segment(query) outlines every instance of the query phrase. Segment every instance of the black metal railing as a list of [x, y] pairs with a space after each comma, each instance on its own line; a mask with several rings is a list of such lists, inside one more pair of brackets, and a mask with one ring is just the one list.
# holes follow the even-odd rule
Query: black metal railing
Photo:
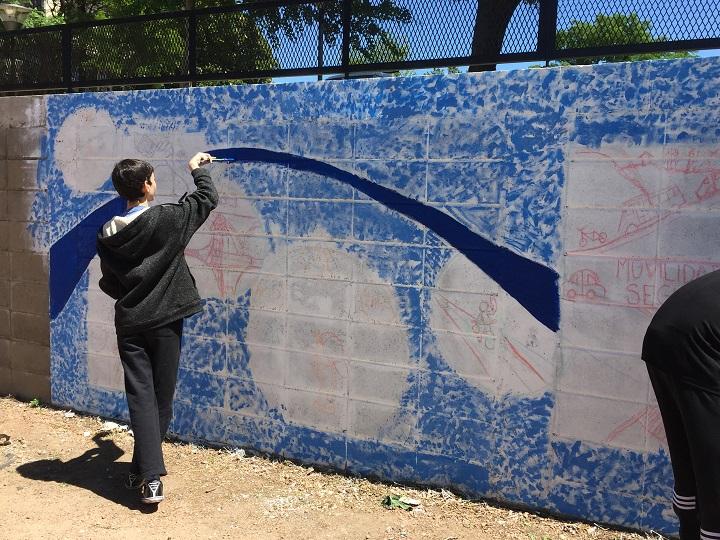
[[552, 60], [599, 57], [614, 58], [630, 55], [720, 48], [720, 17], [715, 0], [436, 0], [249, 0], [235, 6], [96, 21], [0, 33], [0, 92], [38, 90], [71, 91], [76, 89], [154, 84], [192, 84], [204, 81], [254, 80], [303, 75], [351, 74], [455, 66], [473, 66], [476, 70], [506, 62], [544, 62]]

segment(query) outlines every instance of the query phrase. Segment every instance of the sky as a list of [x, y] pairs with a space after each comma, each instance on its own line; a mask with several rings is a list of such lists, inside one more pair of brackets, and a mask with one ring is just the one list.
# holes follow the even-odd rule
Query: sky
[[[413, 14], [413, 22], [404, 25], [386, 26], [400, 40], [404, 40], [409, 49], [409, 60], [469, 55], [477, 0], [435, 0], [432, 11], [427, 9], [427, 0], [396, 0], [396, 4], [410, 9]], [[623, 6], [623, 13], [637, 13], [641, 19], [651, 21], [653, 34], [678, 39], [690, 39], [716, 36], [720, 37], [720, 10], [714, 9], [715, 0], [695, 0], [691, 3], [684, 0], [623, 0], [615, 3]], [[503, 52], [530, 52], [536, 49], [538, 9], [522, 4], [515, 13], [506, 33]], [[316, 65], [316, 34], [310, 31], [298, 41], [282, 43], [276, 52], [282, 67], [295, 67], [299, 65]], [[606, 11], [594, 0], [559, 0], [558, 28], [565, 28], [575, 21], [593, 21], [598, 13], [609, 13], [616, 10]], [[326, 65], [339, 65], [339, 46], [325, 48]], [[532, 62], [498, 64], [498, 70], [524, 69], [539, 62]], [[277, 82], [315, 81], [317, 76], [278, 78]], [[701, 57], [720, 56], [720, 49], [697, 51]], [[672, 21], [662, 15], [669, 12], [680, 13], [680, 18]], [[439, 49], [438, 43], [449, 44], [444, 51]], [[305, 53], [302, 62], [298, 63], [298, 52]], [[418, 75], [431, 70], [417, 70]], [[284, 59], [289, 59], [292, 63], [285, 64]]]

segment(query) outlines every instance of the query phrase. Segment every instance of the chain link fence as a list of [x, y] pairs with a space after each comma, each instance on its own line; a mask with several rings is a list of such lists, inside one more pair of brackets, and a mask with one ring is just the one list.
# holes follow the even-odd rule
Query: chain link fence
[[616, 60], [639, 54], [651, 55], [671, 51], [720, 48], [720, 10], [714, 0], [455, 0], [250, 0], [236, 6], [90, 22], [0, 33], [0, 91], [33, 90], [71, 91], [75, 89], [160, 84], [197, 84], [206, 81], [261, 81], [273, 78], [303, 75], [360, 74], [454, 66], [470, 66], [471, 70], [493, 69], [497, 63], [562, 60], [581, 63], [593, 58]]

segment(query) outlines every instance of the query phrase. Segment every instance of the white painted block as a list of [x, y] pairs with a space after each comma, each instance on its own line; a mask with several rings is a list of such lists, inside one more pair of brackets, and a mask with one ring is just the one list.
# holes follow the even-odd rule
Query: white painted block
[[321, 354], [346, 356], [348, 351], [347, 337], [348, 323], [344, 321], [328, 319], [319, 319], [297, 315], [287, 314], [288, 332], [288, 345], [294, 349], [309, 352], [316, 352]]
[[281, 404], [281, 412], [286, 421], [296, 424], [313, 427], [325, 431], [341, 433], [347, 428], [347, 404], [345, 398], [329, 395], [287, 388], [277, 389], [278, 395], [269, 397], [270, 401]]
[[323, 242], [302, 240], [293, 242], [288, 249], [288, 274], [292, 276], [307, 277], [314, 277], [326, 279], [351, 280], [353, 276], [353, 266], [357, 259], [338, 247], [335, 242]]
[[349, 381], [348, 394], [350, 398], [388, 405], [396, 408], [406, 390], [411, 370], [403, 367], [388, 366], [355, 361], [349, 363]]
[[249, 364], [253, 380], [257, 383], [266, 383], [278, 385], [285, 385], [286, 381], [288, 360], [289, 352], [283, 349], [271, 348], [253, 344], [251, 348]]
[[288, 308], [289, 312], [338, 319], [348, 319], [351, 307], [353, 290], [351, 283], [344, 281], [333, 281], [318, 279], [288, 278], [289, 299]]
[[408, 339], [408, 334], [406, 329], [399, 327], [358, 323], [350, 323], [351, 345], [350, 353], [353, 359], [365, 360], [390, 365], [408, 365], [412, 363], [409, 352]]
[[251, 283], [251, 297], [250, 304], [250, 308], [283, 312], [287, 311], [287, 289], [285, 277], [260, 274], [244, 274], [244, 281]]
[[124, 391], [124, 375], [122, 365], [119, 356], [96, 353], [89, 353], [87, 358], [88, 368], [88, 382], [90, 386], [103, 388], [118, 391]]
[[620, 400], [637, 403], [648, 403], [650, 385], [645, 363], [636, 355], [609, 354], [601, 351], [591, 351], [564, 347], [557, 385], [559, 391]]
[[286, 326], [285, 314], [262, 311], [251, 310], [247, 327], [247, 343], [281, 347], [285, 345], [286, 339], [285, 324]]
[[397, 297], [394, 287], [390, 285], [383, 285], [354, 283], [354, 298], [352, 318], [355, 322], [382, 323], [394, 325], [403, 325], [400, 315], [400, 311]]
[[292, 388], [318, 392], [340, 396], [345, 396], [347, 392], [348, 369], [347, 360], [331, 356], [326, 356], [315, 353], [306, 353], [298, 351], [289, 351], [287, 362], [287, 373], [285, 385]]
[[406, 409], [401, 409], [380, 404], [353, 400], [349, 401], [348, 421], [349, 425], [348, 432], [351, 437], [380, 441], [414, 448], [416, 442], [417, 424], [417, 413]]
[[434, 330], [438, 347], [442, 353], [443, 358], [457, 374], [466, 377], [472, 377], [476, 380], [482, 381], [482, 387], [487, 390], [493, 389], [495, 382], [494, 376], [497, 370], [498, 352], [500, 345], [496, 336], [490, 335], [477, 335], [453, 333], [439, 330]]
[[647, 404], [558, 392], [555, 409], [554, 426], [554, 434], [560, 437], [608, 446], [644, 451], [648, 432], [656, 429], [655, 422], [648, 416], [650, 408]]
[[561, 329], [563, 341], [563, 345], [586, 349], [597, 349], [620, 352], [630, 354], [640, 354], [643, 338], [654, 312], [653, 308], [643, 309], [603, 305], [581, 304], [565, 301], [561, 301]]
[[95, 353], [119, 356], [117, 344], [117, 339], [112, 320], [103, 324], [88, 321], [87, 326], [88, 337], [87, 350], [91, 353]]
[[625, 207], [642, 208], [657, 207], [662, 201], [664, 194], [659, 193], [660, 179], [665, 171], [662, 147], [623, 148], [602, 146], [598, 149], [577, 147], [571, 148], [567, 170], [567, 205], [572, 208], [588, 207], [603, 208], [618, 208]]
[[662, 223], [660, 227], [658, 245], [658, 257], [683, 259], [695, 263], [720, 262], [720, 239], [719, 235], [708, 233], [717, 227], [718, 215], [711, 213], [691, 213], [681, 212]]

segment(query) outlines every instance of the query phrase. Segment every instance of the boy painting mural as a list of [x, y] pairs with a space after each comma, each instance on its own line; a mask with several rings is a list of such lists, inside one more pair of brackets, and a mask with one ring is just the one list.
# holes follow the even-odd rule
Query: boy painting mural
[[184, 256], [184, 248], [218, 203], [218, 195], [208, 172], [202, 165], [212, 161], [210, 154], [197, 153], [187, 163], [197, 188], [192, 194], [183, 196], [178, 203], [149, 206], [155, 196], [157, 185], [152, 165], [144, 161], [127, 158], [116, 164], [112, 172], [112, 182], [119, 195], [127, 201], [127, 211], [104, 224], [97, 234], [97, 251], [100, 258], [102, 274], [99, 284], [101, 289], [115, 300], [115, 323], [119, 353], [123, 368], [126, 394], [134, 437], [134, 448], [131, 468], [126, 487], [140, 490], [140, 501], [147, 504], [156, 504], [164, 499], [163, 487], [160, 477], [166, 474], [161, 445], [170, 423], [177, 376], [184, 318], [202, 311], [202, 302]]

